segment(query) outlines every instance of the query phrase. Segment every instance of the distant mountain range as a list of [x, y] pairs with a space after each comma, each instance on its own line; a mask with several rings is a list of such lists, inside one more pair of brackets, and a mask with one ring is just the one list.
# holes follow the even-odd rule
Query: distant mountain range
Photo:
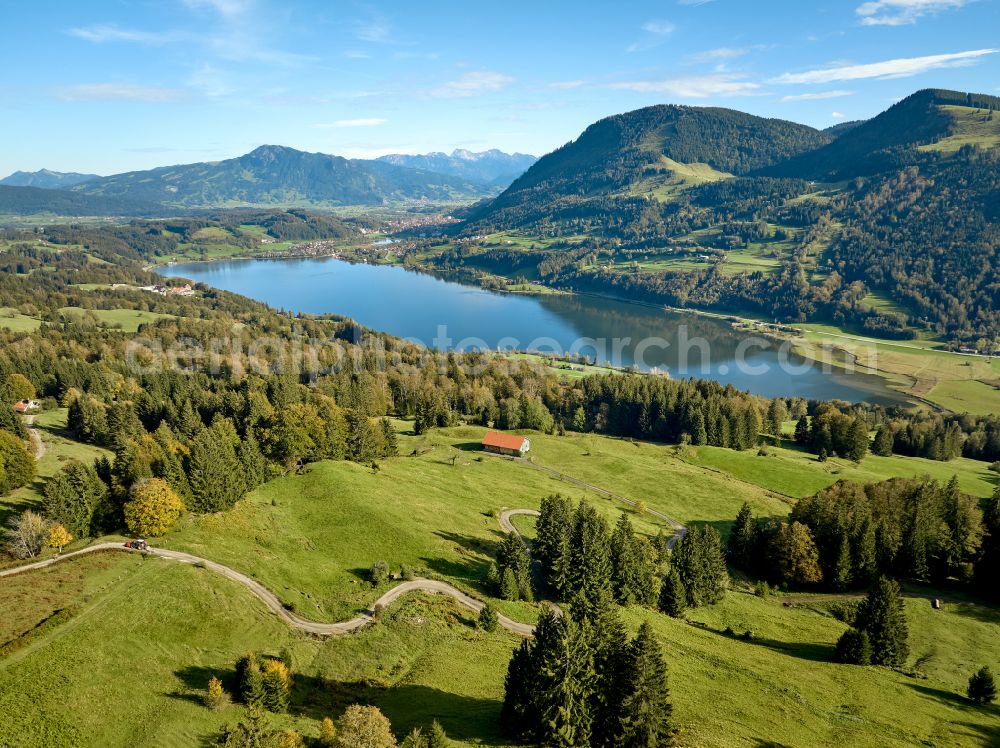
[[[319, 153], [309, 153], [282, 146], [265, 145], [241, 157], [220, 161], [163, 167], [108, 176], [62, 173], [47, 170], [14, 173], [0, 182], [9, 187], [49, 189], [53, 194], [3, 192], [0, 213], [50, 212], [77, 215], [86, 207], [147, 214], [150, 206], [163, 206], [161, 210], [220, 208], [250, 206], [297, 206], [301, 207], [376, 206], [398, 203], [427, 202], [471, 202], [495, 195], [536, 160], [523, 154], [509, 155], [496, 150], [479, 153], [457, 150], [450, 155], [439, 153], [413, 156], [397, 155], [374, 160], [350, 159]], [[105, 199], [87, 202], [84, 197]], [[46, 208], [46, 197], [50, 198], [52, 205]], [[57, 192], [67, 191], [76, 198]]]
[[494, 149], [483, 152], [474, 152], [462, 149], [456, 149], [450, 155], [440, 152], [418, 155], [393, 154], [380, 157], [376, 160], [396, 165], [464, 178], [503, 188], [507, 186], [538, 160], [535, 156], [518, 153], [510, 154]]
[[0, 180], [0, 185], [23, 187], [32, 187], [48, 189], [64, 189], [92, 179], [98, 178], [98, 175], [69, 172], [58, 172], [45, 169], [33, 172], [18, 171]]

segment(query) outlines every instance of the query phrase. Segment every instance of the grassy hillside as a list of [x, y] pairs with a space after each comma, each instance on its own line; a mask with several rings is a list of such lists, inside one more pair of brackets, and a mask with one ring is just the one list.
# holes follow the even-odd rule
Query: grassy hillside
[[[133, 556], [104, 554], [1, 581], [0, 588], [17, 615], [0, 627], [0, 646], [68, 607], [74, 615], [0, 659], [0, 735], [17, 735], [19, 746], [126, 745], [139, 733], [150, 744], [172, 746], [204, 745], [241, 714], [238, 706], [217, 714], [200, 705], [199, 694], [213, 674], [231, 686], [232, 662], [247, 649], [290, 650], [298, 673], [290, 714], [272, 717], [272, 723], [317, 735], [318, 719], [358, 700], [377, 704], [391, 719], [398, 734], [437, 717], [460, 748], [477, 745], [505, 746], [496, 728], [505, 669], [516, 636], [475, 632], [470, 615], [447, 601], [415, 595], [391, 607], [378, 625], [347, 638], [322, 641], [293, 633], [241, 587], [201, 569]], [[718, 606], [693, 611], [687, 623], [637, 608], [625, 612], [630, 629], [648, 619], [664, 643], [681, 746], [910, 746], [914, 745], [985, 746], [1000, 738], [1000, 710], [971, 708], [959, 695], [972, 668], [1000, 661], [1000, 612], [956, 601], [935, 612], [923, 598], [907, 600], [914, 676], [883, 669], [840, 666], [828, 661], [844, 625], [831, 617], [828, 605], [803, 596], [760, 598], [737, 589]], [[577, 497], [583, 492], [529, 467], [478, 455], [469, 449], [484, 433], [480, 428], [460, 427], [400, 438], [403, 457], [383, 461], [379, 472], [346, 463], [318, 463], [305, 474], [270, 482], [232, 512], [195, 520], [169, 536], [163, 544], [191, 549], [255, 575], [306, 616], [330, 619], [353, 612], [376, 594], [357, 574], [376, 558], [410, 564], [483, 594], [476, 577], [499, 534], [491, 510], [507, 506], [536, 506], [540, 497], [556, 489]], [[712, 464], [713, 449], [679, 453], [669, 447], [588, 436], [553, 437], [531, 434], [536, 461], [671, 512], [685, 521], [710, 520], [724, 526], [745, 498], [761, 513], [783, 513], [789, 503], [771, 490], [839, 478], [788, 449], [771, 458], [736, 452], [729, 464]], [[929, 468], [920, 460], [866, 460], [859, 469], [875, 477]], [[989, 488], [977, 465], [952, 464], [971, 488]], [[619, 507], [594, 496], [595, 505], [612, 518]], [[528, 619], [531, 606], [504, 604], [507, 611]], [[725, 629], [754, 632], [749, 642], [725, 635]], [[531, 533], [532, 519], [519, 517], [518, 525]], [[638, 522], [640, 530], [654, 532], [656, 525]]]

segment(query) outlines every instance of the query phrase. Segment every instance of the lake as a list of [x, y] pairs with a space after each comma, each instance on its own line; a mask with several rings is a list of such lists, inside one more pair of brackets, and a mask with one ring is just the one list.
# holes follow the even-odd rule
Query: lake
[[691, 314], [681, 314], [605, 298], [565, 294], [525, 295], [497, 293], [397, 266], [357, 264], [331, 258], [300, 258], [276, 260], [237, 260], [173, 265], [160, 269], [161, 274], [187, 278], [262, 301], [275, 308], [296, 312], [345, 315], [366, 327], [442, 350], [511, 349], [580, 354], [615, 366], [664, 371], [679, 379], [691, 376], [713, 379], [764, 396], [797, 396], [810, 399], [836, 399], [897, 404], [906, 401], [879, 377], [827, 367], [780, 349], [779, 343], [734, 330], [728, 322]]

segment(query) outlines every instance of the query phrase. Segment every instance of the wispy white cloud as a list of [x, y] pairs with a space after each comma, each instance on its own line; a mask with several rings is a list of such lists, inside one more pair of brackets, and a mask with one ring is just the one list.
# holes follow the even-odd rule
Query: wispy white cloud
[[184, 98], [185, 94], [184, 90], [151, 85], [145, 85], [121, 83], [86, 83], [56, 89], [55, 93], [57, 97], [65, 101], [85, 101], [90, 100], [146, 102], [161, 103], [171, 102]]
[[113, 43], [130, 43], [153, 46], [181, 43], [200, 48], [220, 59], [237, 62], [253, 61], [286, 67], [294, 67], [316, 60], [310, 56], [278, 49], [269, 44], [266, 21], [249, 0], [184, 0], [185, 5], [193, 9], [204, 8], [219, 15], [217, 27], [202, 31], [173, 30], [151, 31], [123, 28], [113, 24], [99, 24], [69, 29], [68, 34], [96, 44]]
[[587, 82], [584, 80], [568, 80], [566, 81], [560, 81], [549, 83], [548, 87], [553, 89], [562, 90], [568, 90], [578, 88], [585, 86]]
[[665, 35], [673, 33], [676, 28], [674, 24], [668, 21], [660, 20], [649, 20], [641, 26], [642, 30], [648, 33], [656, 35]]
[[642, 40], [634, 42], [627, 47], [625, 51], [628, 53], [633, 53], [651, 49], [659, 45], [663, 40], [663, 38], [673, 33], [676, 28], [674, 24], [665, 20], [654, 20], [646, 21], [640, 28], [644, 32], [645, 36]]
[[841, 119], [845, 117], [844, 113], [837, 111], [835, 111], [831, 113], [831, 117], [835, 119]]
[[70, 35], [97, 44], [112, 42], [127, 42], [154, 45], [160, 45], [192, 39], [190, 35], [183, 32], [167, 30], [163, 31], [147, 31], [122, 28], [112, 24], [97, 24], [92, 26], [72, 28], [66, 32]]
[[718, 73], [714, 74], [678, 77], [660, 80], [630, 81], [609, 84], [609, 88], [647, 93], [662, 93], [681, 98], [704, 98], [714, 96], [743, 96], [752, 95], [758, 91], [760, 84], [746, 80], [745, 75], [734, 73]]
[[856, 8], [856, 13], [860, 16], [862, 25], [875, 25], [896, 26], [913, 24], [926, 15], [932, 15], [947, 10], [961, 8], [972, 0], [873, 0], [864, 3]]
[[738, 58], [746, 55], [751, 51], [751, 47], [721, 47], [705, 51], [688, 55], [686, 59], [692, 62], [699, 63], [705, 63], [718, 62]]
[[355, 118], [353, 119], [344, 119], [338, 120], [328, 123], [320, 123], [313, 126], [322, 129], [333, 128], [348, 128], [371, 127], [382, 125], [388, 122], [383, 118]]
[[684, 6], [698, 6], [706, 4], [715, 1], [713, 0], [678, 0], [678, 4]]
[[365, 42], [383, 44], [390, 44], [394, 43], [391, 27], [386, 19], [379, 15], [375, 15], [366, 19], [357, 21], [354, 26], [354, 35], [357, 40]]
[[489, 71], [469, 72], [428, 92], [430, 96], [437, 98], [465, 98], [479, 95], [485, 93], [498, 91], [510, 85], [515, 79], [501, 73]]
[[791, 84], [821, 84], [833, 82], [867, 79], [885, 79], [907, 77], [935, 69], [961, 67], [976, 64], [980, 58], [1000, 51], [996, 49], [981, 49], [940, 55], [933, 55], [911, 58], [902, 58], [867, 64], [838, 66], [816, 69], [798, 73], [785, 73], [773, 79], [774, 83]]
[[784, 103], [802, 101], [824, 100], [845, 97], [854, 95], [854, 92], [843, 90], [833, 90], [831, 91], [799, 94], [793, 95], [787, 95], [781, 98], [780, 102]]

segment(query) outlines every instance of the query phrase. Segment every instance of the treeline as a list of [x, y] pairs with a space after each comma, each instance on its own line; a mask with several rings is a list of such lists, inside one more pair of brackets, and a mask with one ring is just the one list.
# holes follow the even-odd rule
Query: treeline
[[897, 478], [865, 485], [843, 480], [811, 497], [799, 499], [786, 521], [753, 517], [749, 505], [742, 507], [728, 540], [729, 560], [734, 566], [773, 583], [793, 588], [820, 587], [837, 591], [869, 587], [881, 575], [940, 584], [953, 580], [987, 590], [995, 583], [1000, 550], [1000, 499], [996, 494], [982, 511], [978, 500], [961, 492], [956, 478], [943, 486], [934, 480]]
[[[695, 525], [683, 532], [671, 551], [671, 539], [661, 531], [655, 538], [648, 539], [636, 533], [629, 516], [623, 512], [613, 530], [594, 507], [582, 500], [576, 507], [570, 499], [557, 494], [542, 499], [533, 550], [547, 592], [559, 600], [570, 602], [580, 598], [592, 601], [607, 595], [621, 605], [640, 605], [660, 609], [679, 617], [685, 608], [716, 604], [723, 598], [730, 583], [724, 549], [719, 533], [711, 525]], [[530, 582], [530, 566], [526, 553], [512, 546], [521, 542], [510, 535], [501, 546], [497, 564], [501, 577], [510, 574], [518, 590]]]

